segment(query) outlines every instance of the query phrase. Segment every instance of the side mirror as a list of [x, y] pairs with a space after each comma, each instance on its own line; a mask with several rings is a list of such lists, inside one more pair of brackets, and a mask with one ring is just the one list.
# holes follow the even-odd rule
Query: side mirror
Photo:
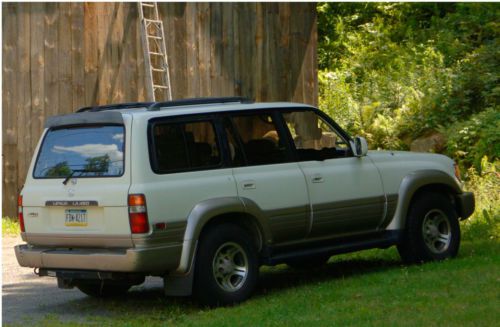
[[366, 139], [362, 137], [358, 136], [354, 138], [354, 155], [357, 157], [362, 157], [367, 155], [368, 149], [368, 145]]

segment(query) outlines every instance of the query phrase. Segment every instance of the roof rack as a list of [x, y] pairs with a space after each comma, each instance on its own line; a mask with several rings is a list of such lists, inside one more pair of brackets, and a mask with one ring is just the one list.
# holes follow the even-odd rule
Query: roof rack
[[246, 97], [205, 97], [203, 98], [192, 98], [163, 102], [157, 102], [152, 104], [148, 107], [148, 111], [156, 111], [161, 109], [159, 108], [182, 106], [194, 105], [209, 104], [234, 103], [252, 103], [253, 101]]
[[81, 108], [76, 111], [77, 113], [84, 112], [95, 112], [111, 110], [127, 109], [143, 107], [148, 108], [152, 105], [156, 103], [154, 102], [129, 102], [131, 103], [112, 104], [108, 105], [96, 106], [85, 107]]

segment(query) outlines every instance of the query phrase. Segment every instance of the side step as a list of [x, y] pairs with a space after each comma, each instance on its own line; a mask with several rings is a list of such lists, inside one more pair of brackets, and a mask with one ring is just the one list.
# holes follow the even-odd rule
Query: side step
[[269, 254], [263, 258], [262, 264], [271, 266], [283, 263], [289, 260], [303, 257], [303, 258], [314, 255], [323, 254], [333, 255], [353, 252], [366, 249], [377, 248], [386, 248], [395, 245], [399, 242], [401, 233], [398, 231], [386, 231], [382, 233], [371, 234], [368, 236], [337, 239], [334, 239], [327, 241], [316, 242], [306, 247], [303, 246], [295, 249], [293, 248], [275, 248], [269, 249]]

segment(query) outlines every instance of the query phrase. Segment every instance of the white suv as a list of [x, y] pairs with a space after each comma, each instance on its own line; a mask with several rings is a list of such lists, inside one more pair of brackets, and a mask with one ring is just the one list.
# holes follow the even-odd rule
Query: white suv
[[134, 103], [80, 109], [77, 113], [49, 118], [29, 170], [25, 185], [19, 197], [19, 215], [24, 243], [14, 248], [20, 266], [35, 267], [39, 276], [56, 276], [60, 288], [77, 287], [88, 295], [103, 296], [124, 293], [133, 285], [142, 283], [147, 275], [164, 277], [166, 294], [187, 295], [193, 293], [202, 304], [213, 305], [236, 303], [247, 298], [255, 287], [260, 266], [286, 263], [292, 266], [308, 266], [325, 263], [331, 255], [364, 249], [396, 245], [405, 262], [418, 262], [455, 257], [461, 240], [458, 220], [468, 218], [474, 210], [474, 194], [462, 192], [452, 161], [443, 155], [377, 151], [368, 152], [366, 141], [361, 137], [352, 138], [322, 112], [308, 105], [293, 103], [253, 103], [241, 98], [208, 98], [182, 100], [163, 103]]

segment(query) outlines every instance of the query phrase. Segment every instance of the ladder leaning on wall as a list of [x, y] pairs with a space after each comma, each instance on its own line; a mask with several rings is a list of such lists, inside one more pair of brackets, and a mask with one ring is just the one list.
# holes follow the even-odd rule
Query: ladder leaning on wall
[[172, 100], [172, 96], [169, 69], [167, 52], [166, 49], [163, 23], [159, 16], [157, 2], [138, 2], [141, 28], [141, 37], [144, 53], [144, 57], [146, 73], [146, 82], [147, 96], [149, 101]]

